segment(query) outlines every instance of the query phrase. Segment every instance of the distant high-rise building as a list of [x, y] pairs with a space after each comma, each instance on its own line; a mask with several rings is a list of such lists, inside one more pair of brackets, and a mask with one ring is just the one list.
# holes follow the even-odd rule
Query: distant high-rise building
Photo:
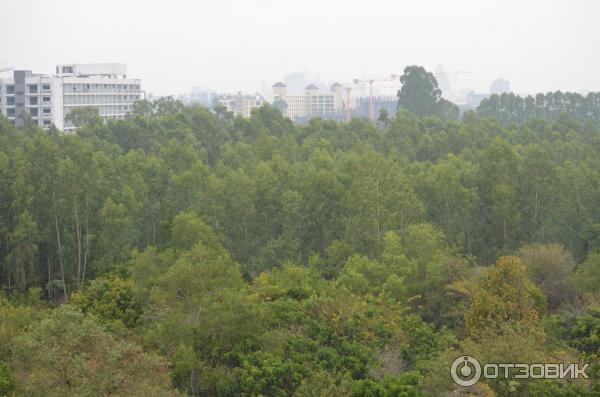
[[215, 99], [218, 95], [214, 90], [207, 89], [200, 87], [193, 87], [189, 96], [188, 103], [193, 104], [198, 104], [207, 107], [212, 107]]
[[53, 124], [60, 130], [68, 131], [75, 130], [74, 126], [65, 121], [66, 116], [74, 109], [84, 107], [96, 107], [103, 119], [122, 119], [131, 112], [134, 101], [144, 98], [144, 93], [141, 88], [141, 79], [126, 79], [126, 64], [105, 63], [103, 64], [69, 64], [56, 66], [56, 75], [33, 74], [30, 70], [14, 70], [12, 78], [0, 79], [0, 111], [17, 126], [23, 125], [27, 113], [33, 122], [46, 129]]
[[234, 116], [249, 117], [251, 116], [252, 110], [260, 107], [265, 103], [263, 97], [257, 94], [253, 95], [245, 95], [240, 92], [236, 95], [229, 95], [220, 99], [219, 98], [219, 103], [227, 109], [227, 111], [233, 113]]
[[450, 83], [448, 76], [448, 75], [442, 65], [441, 64], [436, 66], [435, 73], [435, 77], [437, 81], [438, 85], [438, 87], [442, 92], [442, 94], [448, 94], [451, 88]]
[[309, 82], [305, 73], [296, 72], [289, 74], [284, 77], [284, 82], [287, 88], [287, 92], [291, 94], [298, 94], [302, 93], [304, 89], [309, 83]]
[[320, 79], [319, 75], [314, 74], [308, 71], [302, 72], [296, 72], [285, 75], [283, 82], [286, 84], [288, 94], [296, 95], [301, 94], [304, 92], [306, 86], [313, 84], [323, 90], [328, 85]]
[[284, 100], [287, 95], [287, 85], [282, 82], [276, 82], [272, 87], [274, 96]]
[[398, 109], [398, 100], [397, 96], [380, 96], [374, 96], [371, 102], [367, 96], [357, 98], [355, 107], [352, 110], [352, 117], [363, 118], [369, 118], [369, 102], [373, 108], [373, 115], [377, 118], [382, 110], [385, 110], [390, 118], [395, 117]]
[[465, 104], [469, 107], [474, 108], [478, 107], [483, 100], [489, 97], [489, 94], [481, 93], [477, 93], [473, 91], [470, 91], [466, 96], [464, 105]]
[[490, 92], [493, 94], [500, 94], [510, 92], [510, 82], [502, 78], [500, 78], [493, 81], [490, 87]]
[[281, 100], [285, 102], [284, 113], [286, 116], [296, 121], [314, 117], [330, 118], [341, 111], [343, 107], [343, 88], [341, 84], [335, 83], [330, 87], [329, 91], [323, 92], [314, 84], [310, 84], [304, 88], [304, 92], [300, 94], [289, 94], [287, 85], [281, 82], [277, 82], [272, 86], [274, 99], [276, 101]]

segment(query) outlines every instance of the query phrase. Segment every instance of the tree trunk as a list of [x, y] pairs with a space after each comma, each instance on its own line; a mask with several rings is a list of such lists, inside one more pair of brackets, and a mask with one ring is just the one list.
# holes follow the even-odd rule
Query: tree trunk
[[81, 285], [83, 287], [85, 281], [85, 277], [87, 265], [88, 252], [89, 244], [88, 218], [88, 197], [86, 194], [85, 201], [85, 217], [84, 221], [85, 231], [85, 239], [84, 254], [83, 267]]
[[63, 288], [65, 303], [68, 299], [66, 288], [66, 282], [64, 272], [64, 267], [62, 257], [62, 247], [60, 237], [60, 232], [58, 224], [57, 210], [56, 205], [55, 194], [53, 191], [53, 202], [55, 222], [56, 235], [57, 239], [58, 249], [58, 254], [61, 272], [61, 275], [63, 283]]
[[81, 278], [82, 259], [81, 256], [82, 252], [81, 233], [81, 227], [78, 214], [78, 208], [77, 201], [78, 200], [74, 199], [73, 204], [75, 220], [75, 227], [77, 243], [77, 289], [80, 290], [81, 288], [80, 282]]

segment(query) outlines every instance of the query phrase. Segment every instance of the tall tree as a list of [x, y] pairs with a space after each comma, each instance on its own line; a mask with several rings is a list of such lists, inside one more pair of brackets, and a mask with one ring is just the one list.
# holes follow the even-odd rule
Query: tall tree
[[402, 86], [398, 93], [398, 107], [414, 113], [419, 117], [436, 115], [441, 117], [450, 118], [456, 118], [458, 115], [458, 109], [455, 105], [441, 97], [442, 92], [438, 87], [437, 81], [433, 74], [426, 71], [423, 67], [414, 65], [405, 67], [403, 75], [400, 78]]

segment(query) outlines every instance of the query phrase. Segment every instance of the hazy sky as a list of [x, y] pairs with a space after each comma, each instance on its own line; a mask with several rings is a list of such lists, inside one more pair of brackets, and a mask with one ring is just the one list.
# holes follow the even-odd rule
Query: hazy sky
[[189, 93], [191, 86], [203, 86], [225, 91], [258, 91], [264, 83], [271, 84], [290, 72], [309, 70], [327, 81], [349, 81], [355, 77], [384, 77], [401, 72], [406, 65], [419, 64], [433, 71], [437, 64], [443, 64], [447, 72], [466, 71], [471, 73], [449, 76], [454, 88], [471, 88], [486, 92], [492, 80], [500, 76], [510, 80], [513, 91], [525, 93], [554, 90], [600, 90], [600, 1], [590, 0], [431, 1], [371, 0], [198, 0], [194, 1], [70, 0], [0, 0], [0, 64], [45, 73], [52, 73], [56, 64], [65, 63], [122, 62], [128, 64], [128, 76], [142, 78], [145, 90], [157, 94]]

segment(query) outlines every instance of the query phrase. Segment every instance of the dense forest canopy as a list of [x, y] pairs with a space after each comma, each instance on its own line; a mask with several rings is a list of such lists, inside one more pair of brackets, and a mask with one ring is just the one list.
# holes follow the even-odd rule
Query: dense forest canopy
[[477, 109], [478, 115], [486, 117], [494, 117], [502, 123], [522, 123], [536, 118], [548, 121], [554, 121], [563, 114], [567, 114], [575, 120], [583, 124], [592, 123], [596, 126], [600, 125], [600, 93], [591, 92], [586, 95], [582, 95], [578, 93], [556, 91], [547, 93], [540, 93], [534, 96], [529, 95], [524, 97], [512, 93], [494, 94], [483, 100]]
[[[5, 298], [0, 298], [0, 395], [46, 396], [151, 395], [234, 396], [597, 396], [600, 313], [600, 129], [562, 114], [545, 121], [545, 115], [504, 126], [502, 118], [482, 117], [483, 111], [465, 113], [463, 121], [417, 116], [404, 110], [383, 125], [356, 119], [346, 124], [318, 119], [296, 126], [272, 107], [262, 106], [248, 120], [164, 99], [158, 103], [139, 102], [131, 119], [103, 123], [92, 114], [75, 115], [80, 127], [74, 135], [43, 131], [29, 123], [19, 129], [0, 117], [0, 280]], [[450, 363], [462, 353], [493, 362], [591, 362], [589, 381], [499, 380], [480, 383], [470, 389], [458, 389], [449, 378]]]

